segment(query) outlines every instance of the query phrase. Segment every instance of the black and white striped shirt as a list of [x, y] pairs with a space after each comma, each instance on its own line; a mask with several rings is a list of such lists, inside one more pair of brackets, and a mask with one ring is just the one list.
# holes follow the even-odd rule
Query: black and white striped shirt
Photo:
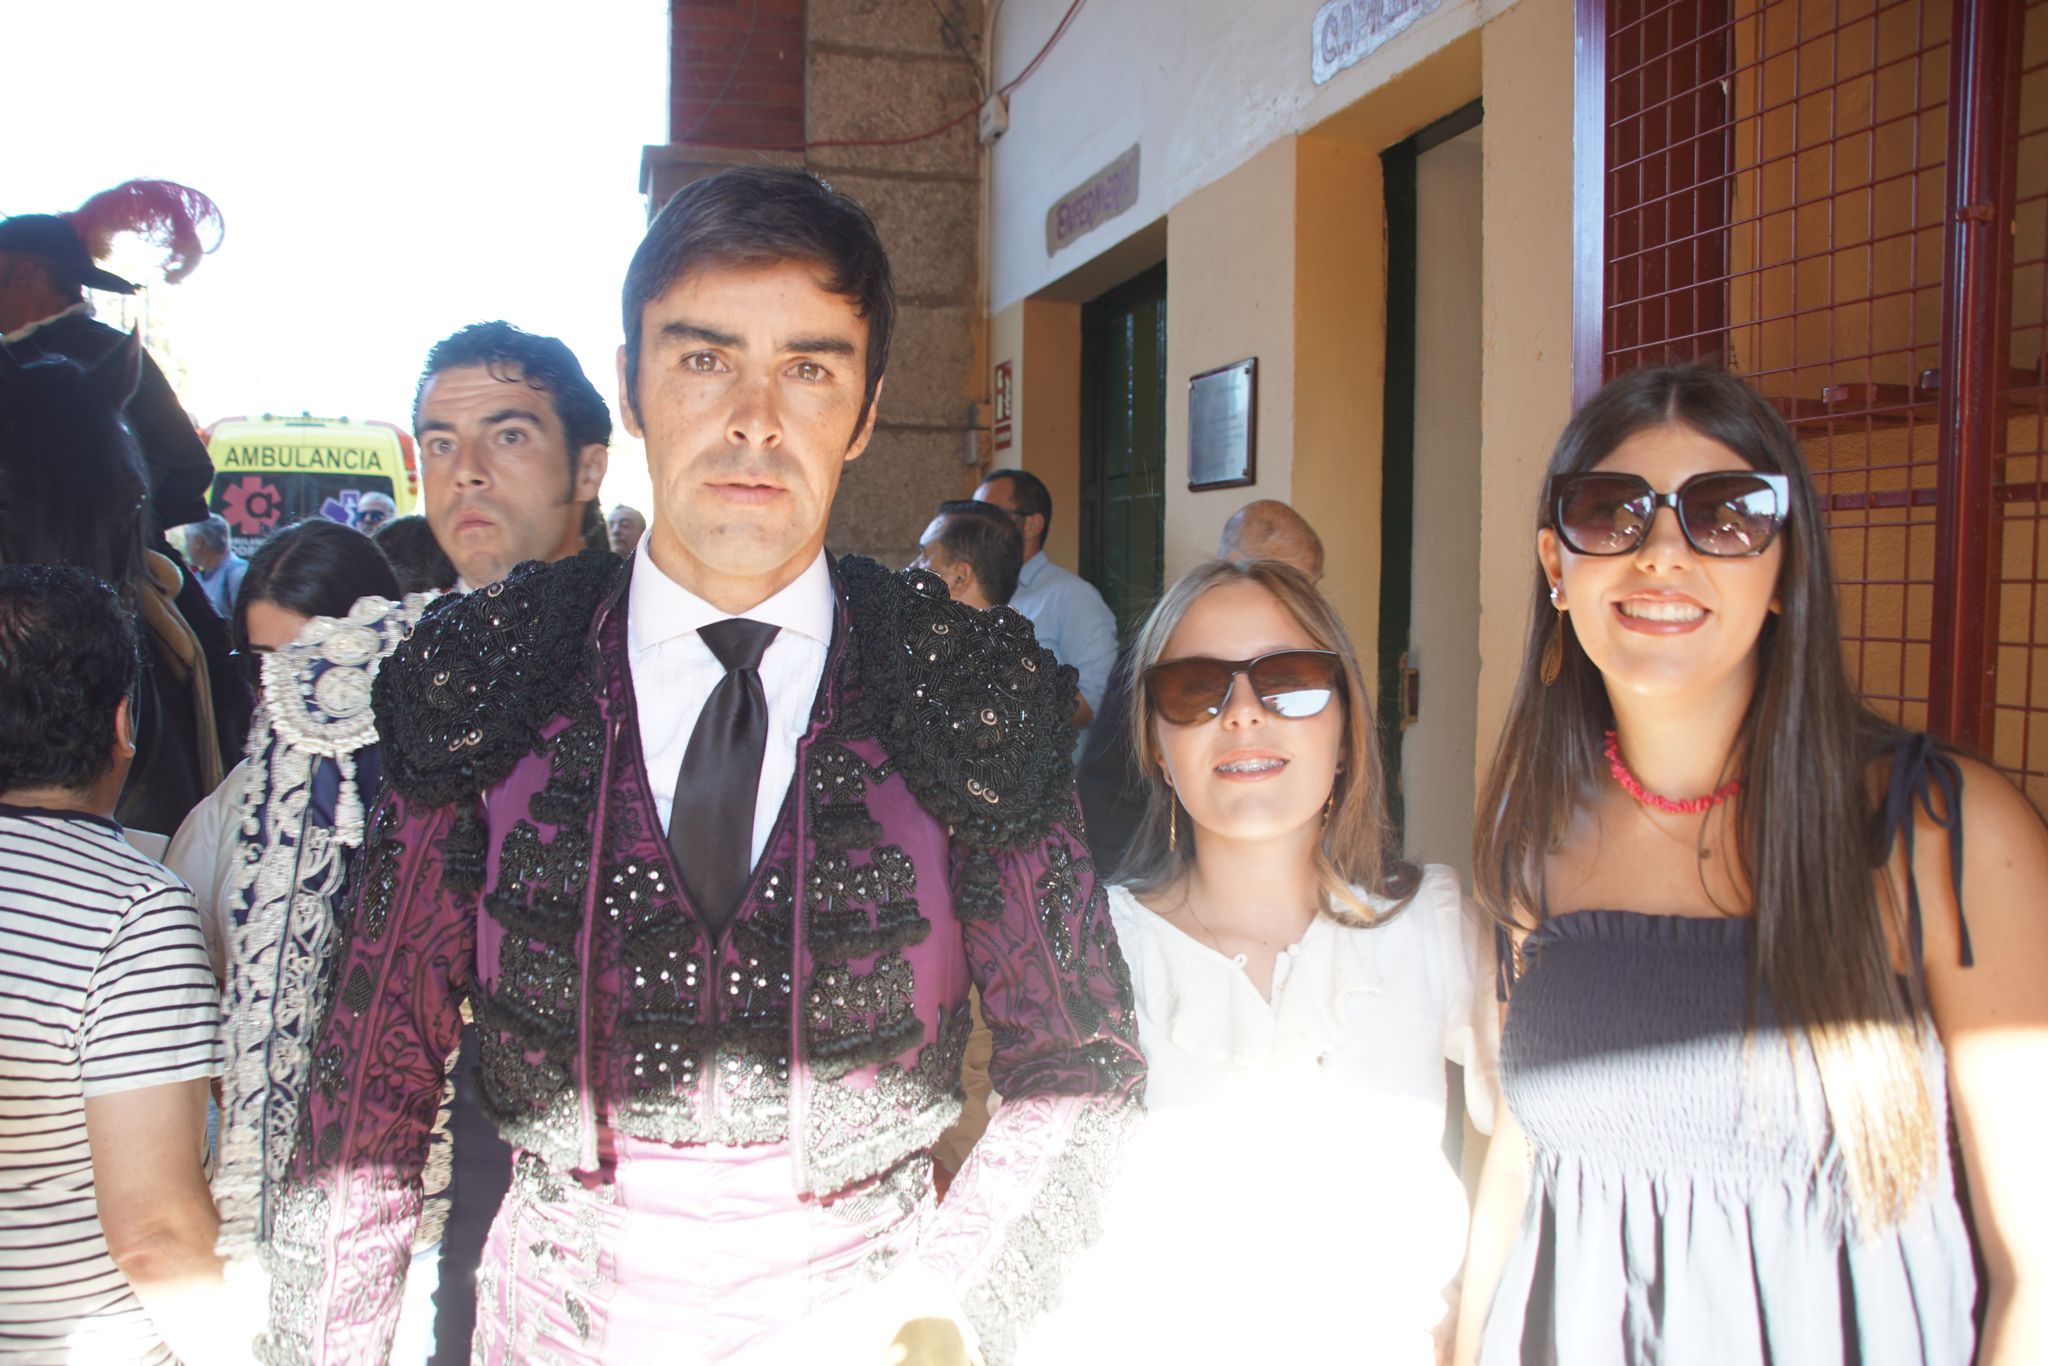
[[217, 1075], [221, 1057], [218, 996], [192, 894], [176, 875], [127, 846], [114, 823], [87, 815], [0, 805], [0, 1362], [170, 1361], [134, 1291], [110, 1258], [96, 1210], [84, 1106], [87, 1098]]

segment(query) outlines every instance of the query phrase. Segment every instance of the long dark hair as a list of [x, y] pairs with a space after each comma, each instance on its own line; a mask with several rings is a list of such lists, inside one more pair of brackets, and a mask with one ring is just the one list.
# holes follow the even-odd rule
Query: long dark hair
[[402, 596], [397, 576], [382, 550], [364, 533], [322, 518], [312, 518], [277, 530], [264, 540], [251, 558], [233, 607], [232, 630], [237, 649], [248, 649], [247, 620], [249, 604], [266, 600], [302, 616], [343, 617], [360, 597], [379, 596], [396, 601]]
[[[1166, 590], [1134, 640], [1130, 665], [1133, 682], [1128, 732], [1147, 786], [1147, 806], [1117, 878], [1143, 892], [1178, 880], [1193, 860], [1193, 831], [1177, 841], [1168, 837], [1178, 813], [1178, 799], [1166, 781], [1162, 760], [1153, 742], [1153, 711], [1142, 680], [1145, 670], [1158, 662], [1174, 630], [1195, 602], [1211, 589], [1223, 584], [1252, 583], [1268, 591], [1321, 649], [1333, 650], [1344, 663], [1344, 739], [1329, 814], [1314, 860], [1327, 914], [1341, 923], [1366, 927], [1387, 922], [1407, 906], [1421, 883], [1421, 869], [1397, 857], [1388, 816], [1372, 709], [1356, 653], [1336, 611], [1307, 577], [1291, 566], [1269, 560], [1213, 561], [1189, 571]], [[1383, 911], [1360, 899], [1356, 887], [1391, 904]]]
[[[1897, 909], [1880, 905], [1877, 874], [1889, 851], [1870, 780], [1871, 762], [1906, 734], [1864, 706], [1844, 666], [1829, 546], [1816, 489], [1796, 441], [1778, 413], [1741, 380], [1709, 367], [1644, 369], [1614, 380], [1578, 411], [1556, 444], [1545, 477], [1590, 470], [1637, 432], [1676, 425], [1723, 445], [1751, 467], [1787, 476], [1791, 496], [1778, 589], [1782, 611], [1767, 618], [1757, 642], [1757, 681], [1727, 763], [1743, 778], [1730, 823], [1739, 880], [1752, 891], [1755, 919], [1753, 982], [1810, 1041], [1854, 1204], [1865, 1221], [1880, 1227], [1901, 1218], [1929, 1171], [1938, 1137], [1916, 1037], [1920, 986], [1910, 1006], [1900, 998], [1886, 922]], [[1566, 612], [1562, 671], [1550, 687], [1541, 682], [1540, 660], [1556, 621], [1540, 565], [1531, 582], [1529, 630], [1515, 696], [1483, 790], [1475, 846], [1477, 900], [1502, 924], [1527, 929], [1543, 919], [1542, 864], [1604, 780], [1603, 742], [1613, 715], [1602, 674], [1580, 647]]]

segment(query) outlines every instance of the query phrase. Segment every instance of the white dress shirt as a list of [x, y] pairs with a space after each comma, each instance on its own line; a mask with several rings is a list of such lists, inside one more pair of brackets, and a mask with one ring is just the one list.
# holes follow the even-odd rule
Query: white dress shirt
[[822, 550], [807, 569], [782, 590], [744, 613], [725, 613], [675, 582], [654, 564], [644, 535], [632, 567], [627, 626], [629, 665], [636, 698], [641, 746], [655, 803], [664, 831], [668, 827], [680, 767], [702, 708], [726, 672], [699, 633], [700, 627], [736, 616], [780, 627], [758, 666], [768, 708], [768, 732], [755, 800], [750, 867], [759, 862], [795, 773], [797, 744], [807, 729], [824, 670], [836, 611], [827, 560]]

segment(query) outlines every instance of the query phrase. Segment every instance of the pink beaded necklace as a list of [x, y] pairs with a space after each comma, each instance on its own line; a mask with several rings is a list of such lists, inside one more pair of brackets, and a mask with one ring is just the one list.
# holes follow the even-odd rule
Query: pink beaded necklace
[[1616, 730], [1605, 732], [1605, 754], [1615, 781], [1639, 803], [1666, 813], [1684, 815], [1700, 813], [1722, 804], [1737, 794], [1741, 786], [1741, 779], [1732, 779], [1722, 787], [1706, 795], [1683, 799], [1674, 799], [1647, 791], [1622, 759]]

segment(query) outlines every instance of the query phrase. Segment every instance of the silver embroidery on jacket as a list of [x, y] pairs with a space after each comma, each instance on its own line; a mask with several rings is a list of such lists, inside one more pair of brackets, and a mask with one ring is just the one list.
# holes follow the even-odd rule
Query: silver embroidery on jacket
[[[251, 764], [239, 795], [243, 855], [235, 870], [230, 903], [235, 911], [225, 1028], [227, 1051], [219, 1168], [212, 1187], [222, 1220], [217, 1247], [224, 1258], [247, 1257], [276, 1227], [275, 1205], [293, 1157], [301, 1104], [312, 1079], [311, 1044], [325, 1004], [322, 994], [335, 944], [335, 901], [341, 890], [345, 852], [365, 842], [364, 800], [356, 790], [354, 756], [378, 739], [369, 697], [373, 675], [430, 601], [416, 594], [401, 604], [366, 596], [343, 618], [314, 618], [291, 645], [264, 656], [264, 693], [248, 741]], [[333, 829], [306, 822], [314, 773], [321, 761], [336, 761], [342, 779]]]

